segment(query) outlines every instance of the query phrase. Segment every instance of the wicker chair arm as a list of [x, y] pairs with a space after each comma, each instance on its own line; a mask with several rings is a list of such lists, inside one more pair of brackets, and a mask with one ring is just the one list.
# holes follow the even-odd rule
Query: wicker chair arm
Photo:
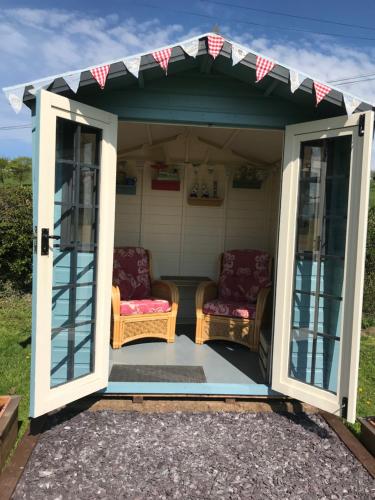
[[163, 280], [153, 280], [151, 284], [151, 293], [153, 297], [162, 299], [167, 300], [172, 304], [172, 310], [177, 309], [179, 300], [179, 294], [177, 286], [173, 283], [169, 281]]
[[268, 297], [271, 290], [271, 287], [265, 287], [260, 290], [257, 297], [256, 308], [256, 321], [260, 323], [262, 322], [263, 317], [267, 302]]
[[203, 305], [208, 301], [217, 298], [218, 294], [218, 286], [216, 282], [212, 281], [206, 282], [201, 282], [197, 288], [196, 295], [196, 312], [197, 316], [202, 315]]
[[120, 316], [120, 302], [121, 300], [120, 295], [120, 291], [118, 286], [112, 285], [112, 306], [113, 316], [115, 317]]

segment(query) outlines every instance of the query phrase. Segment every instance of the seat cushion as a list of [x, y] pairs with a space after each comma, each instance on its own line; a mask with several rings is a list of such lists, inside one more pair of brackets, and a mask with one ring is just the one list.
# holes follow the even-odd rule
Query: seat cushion
[[171, 305], [167, 300], [152, 298], [137, 300], [120, 301], [120, 314], [125, 316], [139, 314], [146, 314], [168, 312], [171, 310]]
[[254, 319], [256, 312], [256, 305], [252, 303], [245, 302], [225, 301], [219, 299], [215, 299], [204, 304], [203, 309], [204, 314], [238, 318], [249, 319]]
[[270, 268], [271, 256], [266, 252], [255, 250], [232, 250], [224, 253], [222, 263], [222, 269], [219, 281], [219, 287], [218, 294], [219, 298], [225, 301], [248, 302], [255, 303], [260, 289], [265, 287], [270, 286]]
[[151, 296], [151, 285], [149, 273], [149, 260], [147, 251], [143, 248], [137, 247], [120, 247], [114, 249], [113, 278], [113, 284], [119, 286], [121, 299], [126, 301], [135, 299], [136, 300], [147, 298]]

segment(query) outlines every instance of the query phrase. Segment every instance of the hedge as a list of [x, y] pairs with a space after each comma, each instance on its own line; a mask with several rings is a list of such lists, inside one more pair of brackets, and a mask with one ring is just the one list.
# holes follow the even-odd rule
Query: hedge
[[[2, 186], [0, 192], [0, 290], [10, 286], [19, 292], [29, 292], [31, 288], [32, 234], [32, 194], [30, 186]], [[363, 309], [364, 319], [364, 326], [375, 325], [375, 206], [369, 209], [367, 248]]]
[[32, 191], [30, 186], [1, 186], [0, 192], [0, 289], [8, 288], [10, 286], [17, 291], [24, 292], [28, 292], [31, 290], [32, 262]]
[[375, 325], [375, 205], [369, 211], [368, 225], [367, 242], [366, 267], [364, 291], [363, 304], [364, 326], [367, 326], [366, 323], [370, 325]]

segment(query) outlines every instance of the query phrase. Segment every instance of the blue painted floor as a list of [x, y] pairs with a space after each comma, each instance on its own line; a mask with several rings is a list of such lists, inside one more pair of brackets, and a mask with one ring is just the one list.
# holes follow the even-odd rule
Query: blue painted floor
[[169, 344], [164, 341], [153, 340], [146, 340], [134, 342], [116, 350], [110, 349], [110, 368], [112, 364], [157, 365], [179, 365], [202, 366], [204, 370], [208, 384], [238, 384], [242, 385], [265, 384], [260, 371], [258, 354], [250, 351], [245, 347], [234, 343], [221, 341], [212, 341], [203, 345], [194, 344], [194, 326], [187, 325], [177, 327], [175, 343]]

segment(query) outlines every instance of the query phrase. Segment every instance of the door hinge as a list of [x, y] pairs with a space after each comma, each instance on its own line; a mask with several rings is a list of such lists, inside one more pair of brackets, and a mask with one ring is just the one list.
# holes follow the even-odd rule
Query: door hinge
[[365, 114], [361, 114], [359, 117], [358, 128], [358, 136], [362, 137], [364, 135], [365, 127]]
[[37, 253], [37, 226], [35, 226], [34, 229], [32, 238], [33, 242], [33, 252], [36, 253]]
[[341, 410], [341, 414], [342, 418], [347, 418], [348, 404], [348, 399], [347, 397], [343, 397], [342, 400]]

